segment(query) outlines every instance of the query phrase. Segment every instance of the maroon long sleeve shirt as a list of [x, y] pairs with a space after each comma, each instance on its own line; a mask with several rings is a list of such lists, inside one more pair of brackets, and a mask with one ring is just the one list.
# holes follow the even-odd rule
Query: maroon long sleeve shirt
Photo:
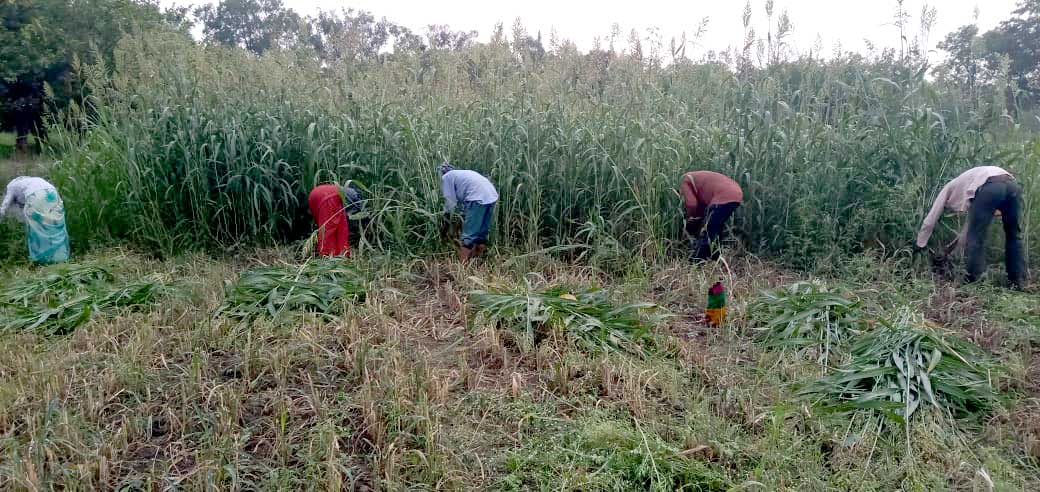
[[679, 188], [684, 200], [686, 220], [702, 219], [705, 215], [708, 206], [732, 203], [742, 203], [743, 199], [742, 189], [736, 181], [722, 174], [710, 171], [695, 171], [684, 174]]

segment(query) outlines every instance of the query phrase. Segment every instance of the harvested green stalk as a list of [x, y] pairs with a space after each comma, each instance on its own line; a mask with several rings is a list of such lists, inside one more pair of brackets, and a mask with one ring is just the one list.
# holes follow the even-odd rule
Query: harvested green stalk
[[52, 335], [69, 333], [95, 316], [115, 308], [147, 305], [155, 302], [165, 291], [165, 285], [157, 279], [144, 279], [119, 286], [117, 277], [105, 266], [94, 264], [79, 264], [72, 263], [52, 266], [39, 270], [30, 276], [13, 281], [0, 292], [0, 317], [5, 328], [17, 330], [35, 330]]
[[804, 387], [799, 394], [817, 400], [820, 408], [837, 411], [860, 410], [876, 410], [898, 422], [905, 422], [922, 406], [932, 406], [948, 416], [965, 416], [989, 409], [997, 397], [988, 376], [997, 369], [979, 348], [968, 342], [927, 327], [919, 316], [903, 313], [895, 321], [882, 321], [882, 327], [857, 337], [850, 350], [851, 361], [835, 372]]
[[64, 301], [48, 305], [28, 307], [16, 306], [12, 308], [13, 314], [5, 320], [5, 324], [9, 329], [24, 330], [37, 330], [49, 335], [61, 335], [69, 333], [96, 315], [114, 308], [149, 305], [153, 303], [163, 294], [164, 286], [160, 282], [151, 280], [140, 280], [115, 289], [100, 288]]
[[836, 350], [843, 345], [852, 337], [860, 333], [861, 324], [858, 315], [859, 302], [847, 298], [832, 291], [822, 284], [815, 282], [799, 282], [764, 292], [747, 307], [753, 328], [759, 332], [759, 338], [765, 345], [776, 348], [794, 348], [799, 355], [813, 355], [821, 365], [828, 366]]
[[34, 304], [41, 302], [41, 298], [60, 298], [64, 295], [114, 281], [116, 277], [105, 267], [93, 264], [63, 264], [50, 267], [41, 271], [36, 275], [13, 282], [0, 292], [0, 302], [7, 304], [28, 307]]
[[251, 269], [242, 273], [236, 283], [227, 285], [225, 302], [218, 309], [216, 314], [245, 321], [251, 321], [261, 317], [277, 317], [284, 313], [307, 311], [333, 316], [341, 311], [344, 301], [363, 301], [366, 295], [360, 273], [341, 259], [316, 259], [307, 262], [300, 266], [262, 267]]
[[478, 318], [520, 333], [521, 349], [529, 350], [542, 338], [557, 332], [561, 333], [574, 342], [581, 349], [592, 352], [621, 351], [643, 355], [646, 346], [653, 341], [649, 324], [661, 316], [647, 317], [658, 309], [654, 304], [642, 302], [616, 306], [611, 303], [608, 292], [600, 289], [587, 289], [573, 292], [563, 286], [555, 286], [539, 292], [505, 292], [471, 291], [468, 298], [471, 305], [476, 308]]

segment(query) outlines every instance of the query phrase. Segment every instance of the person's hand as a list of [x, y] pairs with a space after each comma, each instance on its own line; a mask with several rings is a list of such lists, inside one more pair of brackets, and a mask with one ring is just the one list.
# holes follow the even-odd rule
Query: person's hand
[[694, 238], [698, 237], [703, 226], [703, 219], [699, 218], [693, 219], [687, 219], [685, 222], [685, 231], [688, 237]]
[[440, 222], [439, 227], [441, 236], [445, 238], [449, 237], [451, 232], [452, 218], [450, 214], [446, 212], [441, 215], [439, 220]]

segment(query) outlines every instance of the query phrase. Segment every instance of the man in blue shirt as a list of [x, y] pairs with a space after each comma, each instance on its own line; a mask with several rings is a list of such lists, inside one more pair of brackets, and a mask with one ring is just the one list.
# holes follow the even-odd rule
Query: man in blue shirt
[[483, 253], [487, 241], [495, 204], [499, 197], [496, 189], [488, 179], [473, 170], [456, 170], [445, 162], [440, 169], [442, 176], [442, 188], [445, 199], [445, 213], [451, 213], [461, 203], [464, 217], [459, 254], [461, 260], [466, 261]]

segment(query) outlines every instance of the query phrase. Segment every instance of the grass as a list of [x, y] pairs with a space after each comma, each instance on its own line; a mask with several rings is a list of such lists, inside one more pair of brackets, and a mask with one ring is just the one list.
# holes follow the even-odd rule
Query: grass
[[[78, 265], [45, 271], [25, 264], [20, 227], [0, 225], [7, 302], [0, 336], [0, 489], [262, 489], [827, 490], [1040, 489], [1040, 395], [1035, 294], [998, 292], [990, 284], [953, 288], [909, 260], [909, 242], [939, 186], [966, 168], [986, 161], [1010, 168], [1029, 190], [1037, 188], [1040, 139], [1012, 121], [1003, 98], [971, 98], [926, 78], [922, 60], [897, 59], [890, 53], [800, 59], [736, 70], [713, 60], [677, 60], [669, 65], [619, 49], [585, 54], [560, 46], [533, 60], [514, 43], [496, 42], [460, 50], [387, 55], [378, 63], [321, 64], [302, 50], [253, 56], [239, 50], [199, 45], [182, 33], [151, 32], [126, 37], [108, 65], [83, 66], [86, 105], [54, 117], [46, 146], [54, 166], [18, 165], [52, 178], [64, 197]], [[435, 226], [441, 203], [435, 166], [444, 160], [488, 174], [499, 188], [491, 261], [465, 266], [432, 254], [447, 247]], [[676, 178], [694, 168], [714, 169], [738, 179], [748, 199], [733, 218], [734, 234], [724, 259], [699, 268], [674, 260], [682, 247]], [[364, 188], [371, 217], [350, 262], [299, 262], [291, 251], [254, 248], [304, 238], [314, 231], [304, 198], [318, 182], [349, 180]], [[715, 330], [700, 323], [704, 291], [721, 278], [729, 288], [729, 323]], [[1040, 258], [1040, 210], [1026, 194], [1023, 230], [1031, 258]], [[104, 244], [130, 244], [162, 260], [110, 249], [96, 254], [105, 270], [92, 269], [79, 252]], [[926, 331], [924, 318], [892, 318], [902, 312], [920, 313], [944, 331]], [[178, 295], [159, 296], [170, 278], [177, 278]], [[653, 305], [674, 316], [653, 320], [644, 312]], [[897, 433], [881, 417], [912, 422]], [[823, 284], [802, 284], [807, 271], [822, 275]], [[935, 240], [948, 240], [956, 227], [941, 227]]]
[[[369, 248], [421, 255], [444, 247], [433, 219], [442, 205], [436, 166], [445, 159], [488, 175], [500, 191], [491, 242], [528, 251], [565, 246], [606, 270], [620, 271], [631, 257], [652, 262], [681, 248], [681, 207], [675, 189], [683, 172], [704, 167], [738, 179], [748, 199], [733, 218], [737, 240], [745, 250], [778, 258], [790, 266], [811, 271], [869, 249], [904, 254], [940, 186], [970, 166], [991, 162], [1011, 169], [1030, 190], [1039, 174], [1040, 140], [1005, 119], [1001, 100], [970, 100], [928, 80], [922, 67], [881, 54], [870, 57], [843, 55], [830, 60], [800, 59], [735, 74], [722, 63], [690, 59], [662, 67], [619, 50], [590, 55], [566, 51], [548, 53], [542, 63], [521, 63], [509, 42], [459, 51], [392, 56], [380, 63], [348, 64], [331, 71], [302, 52], [270, 53], [261, 59], [238, 50], [204, 47], [181, 35], [159, 33], [128, 38], [116, 55], [116, 68], [86, 67], [83, 74], [92, 93], [91, 111], [64, 115], [74, 122], [52, 127], [49, 149], [61, 163], [53, 177], [66, 198], [72, 236], [94, 241], [128, 240], [164, 255], [200, 248], [216, 251], [237, 244], [265, 244], [304, 237], [313, 229], [305, 204], [308, 191], [318, 182], [354, 180], [366, 188], [374, 226], [366, 240]], [[1038, 209], [1026, 196], [1024, 233], [1031, 258], [1039, 258]], [[952, 222], [939, 228], [935, 241], [948, 240], [955, 231]]]
[[[5, 331], [0, 341], [0, 487], [7, 489], [96, 488], [342, 489], [625, 490], [835, 489], [861, 490], [986, 488], [1027, 491], [1040, 486], [1040, 428], [1035, 427], [1040, 391], [1027, 375], [1036, 349], [1017, 320], [1035, 309], [1032, 295], [983, 287], [953, 288], [924, 277], [912, 283], [871, 261], [851, 264], [847, 276], [821, 280], [880, 309], [908, 303], [961, 336], [986, 346], [979, 349], [1008, 371], [995, 381], [1000, 398], [975, 418], [948, 419], [919, 408], [907, 435], [879, 427], [862, 415], [847, 418], [805, 410], [797, 398], [798, 388], [820, 376], [817, 364], [758, 344], [748, 303], [762, 291], [790, 284], [800, 275], [750, 257], [731, 262], [728, 270], [700, 269], [683, 262], [655, 264], [642, 275], [606, 276], [594, 268], [560, 262], [544, 255], [529, 255], [522, 265], [495, 261], [464, 267], [452, 260], [356, 254], [351, 266], [365, 272], [365, 302], [347, 302], [336, 317], [307, 312], [282, 320], [261, 315], [248, 324], [214, 312], [226, 301], [225, 280], [263, 265], [291, 265], [283, 271], [300, 271], [294, 250], [246, 250], [230, 261], [194, 254], [159, 260], [108, 249], [83, 259], [81, 264], [105, 265], [114, 278], [177, 278], [179, 294], [136, 309], [118, 309], [91, 319], [65, 337], [49, 337], [34, 331]], [[530, 350], [520, 350], [509, 325], [472, 324], [469, 292], [538, 277], [534, 293], [548, 286], [600, 285], [616, 299], [654, 303], [674, 315], [646, 327], [661, 349], [638, 355], [621, 350], [592, 350], [564, 337], [546, 338]], [[730, 294], [730, 323], [723, 329], [708, 328], [695, 320], [703, 310], [703, 292], [722, 274]], [[975, 334], [978, 325], [1018, 335], [987, 342]], [[7, 274], [22, 279], [37, 268], [9, 265]], [[870, 276], [870, 290], [841, 283]], [[933, 388], [946, 368], [934, 367]], [[957, 309], [947, 321], [944, 309]]]
[[520, 348], [530, 352], [541, 339], [563, 336], [574, 342], [579, 349], [592, 352], [607, 351], [624, 351], [635, 354], [644, 354], [647, 345], [652, 344], [651, 322], [661, 318], [648, 319], [647, 315], [657, 308], [654, 304], [642, 302], [615, 306], [609, 298], [610, 293], [601, 289], [580, 288], [552, 285], [534, 292], [529, 282], [525, 292], [510, 292], [477, 290], [469, 293], [467, 302], [475, 308], [478, 320], [475, 324], [488, 323], [493, 327], [502, 326], [519, 334]]
[[528, 440], [524, 445], [510, 454], [505, 463], [507, 473], [498, 484], [502, 490], [590, 490], [721, 491], [730, 490], [733, 486], [724, 470], [718, 465], [700, 459], [704, 448], [681, 449], [651, 430], [644, 429], [638, 420], [598, 415], [605, 412], [591, 412], [587, 417], [567, 425], [549, 425], [546, 433]]
[[5, 160], [13, 156], [16, 151], [16, 138], [13, 133], [5, 132], [0, 132], [0, 160]]
[[35, 330], [48, 335], [65, 335], [97, 316], [102, 316], [120, 308], [139, 307], [154, 303], [165, 293], [166, 287], [159, 279], [149, 278], [119, 282], [107, 267], [91, 264], [54, 266], [38, 270], [23, 278], [9, 278], [0, 293], [0, 318], [5, 330]]
[[295, 312], [309, 311], [332, 316], [342, 311], [342, 303], [364, 301], [365, 291], [360, 273], [345, 260], [333, 258], [309, 260], [298, 266], [288, 265], [273, 267], [257, 267], [244, 271], [234, 283], [229, 283], [226, 289], [225, 301], [216, 311], [215, 316], [224, 316], [245, 321], [252, 321], [261, 317], [279, 318]]

